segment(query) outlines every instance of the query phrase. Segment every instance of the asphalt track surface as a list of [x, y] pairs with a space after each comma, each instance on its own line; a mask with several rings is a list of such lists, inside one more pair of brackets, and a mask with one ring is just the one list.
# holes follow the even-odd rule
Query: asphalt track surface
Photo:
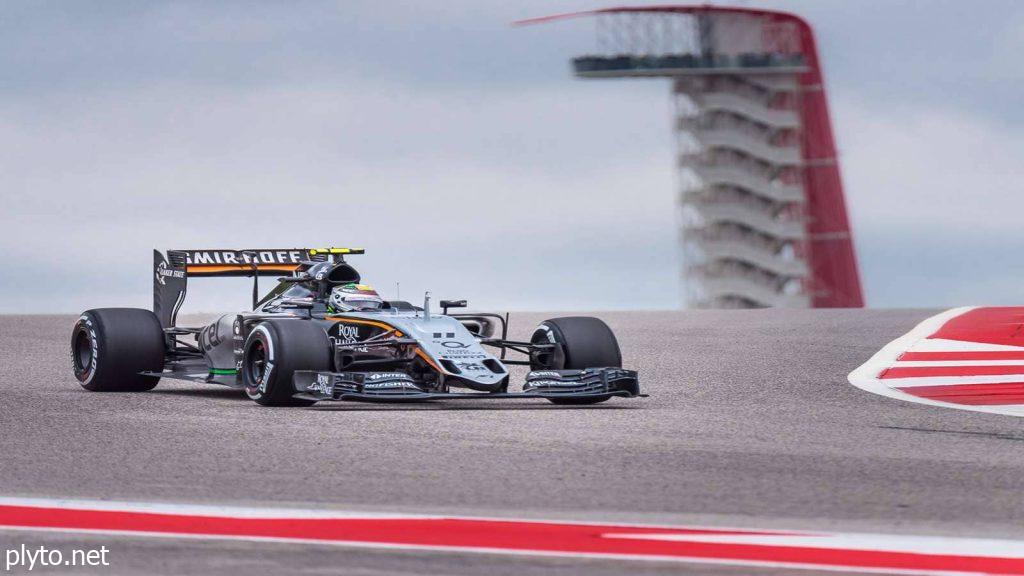
[[[936, 311], [916, 310], [618, 312], [600, 314], [618, 334], [626, 366], [639, 369], [647, 399], [615, 400], [594, 408], [556, 407], [542, 400], [519, 402], [456, 402], [411, 406], [335, 404], [310, 408], [265, 409], [230, 389], [164, 380], [152, 393], [102, 394], [83, 392], [70, 373], [67, 346], [73, 316], [0, 316], [0, 495], [317, 508], [373, 512], [438, 513], [505, 517], [967, 536], [1024, 538], [1024, 431], [1018, 418], [917, 405], [870, 394], [847, 384], [846, 375], [887, 343]], [[0, 548], [45, 545], [62, 549], [108, 546], [112, 565], [93, 573], [436, 574], [782, 574], [790, 571], [671, 563], [364, 549], [313, 545], [0, 531]], [[513, 336], [524, 337], [545, 314], [513, 314]]]

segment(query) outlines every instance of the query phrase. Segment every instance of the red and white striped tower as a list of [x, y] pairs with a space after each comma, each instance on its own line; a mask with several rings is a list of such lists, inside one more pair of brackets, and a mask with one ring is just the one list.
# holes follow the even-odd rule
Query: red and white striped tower
[[668, 77], [672, 80], [679, 148], [681, 227], [684, 261], [682, 270], [687, 306], [701, 308], [771, 307], [860, 307], [864, 304], [817, 50], [810, 25], [796, 15], [772, 11], [711, 6], [662, 6], [607, 9], [528, 20], [523, 23], [536, 23], [573, 16], [596, 16], [597, 53], [573, 59], [575, 74], [582, 78]]

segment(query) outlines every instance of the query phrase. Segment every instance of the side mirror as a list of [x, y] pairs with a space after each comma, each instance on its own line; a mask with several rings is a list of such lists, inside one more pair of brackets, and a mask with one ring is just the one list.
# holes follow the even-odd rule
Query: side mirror
[[444, 314], [447, 315], [449, 308], [464, 308], [468, 306], [467, 300], [441, 300], [440, 305], [442, 308]]
[[452, 314], [464, 327], [474, 335], [481, 338], [491, 338], [498, 334], [503, 341], [506, 337], [507, 333], [507, 320], [499, 315], [483, 313], [484, 314]]

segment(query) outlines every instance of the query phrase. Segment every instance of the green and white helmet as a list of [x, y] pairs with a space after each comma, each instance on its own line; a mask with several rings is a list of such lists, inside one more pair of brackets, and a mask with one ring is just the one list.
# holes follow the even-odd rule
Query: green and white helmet
[[331, 308], [334, 312], [377, 310], [382, 308], [384, 301], [374, 289], [368, 285], [351, 283], [334, 287], [331, 292], [329, 302]]

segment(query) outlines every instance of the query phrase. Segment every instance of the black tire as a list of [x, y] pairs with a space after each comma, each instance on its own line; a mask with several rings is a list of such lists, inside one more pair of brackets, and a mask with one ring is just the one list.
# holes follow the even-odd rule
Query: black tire
[[80, 317], [73, 328], [71, 340], [72, 367], [76, 378], [85, 390], [100, 392], [135, 392], [151, 390], [159, 383], [160, 377], [139, 375], [139, 372], [163, 372], [165, 357], [165, 340], [163, 330], [156, 315], [148, 310], [128, 308], [106, 308], [86, 311]]
[[[621, 368], [621, 353], [616, 337], [606, 323], [599, 319], [591, 317], [565, 317], [546, 320], [539, 325], [531, 338], [531, 343], [552, 343], [561, 345], [561, 353], [531, 355], [531, 370], [554, 369], [576, 369], [610, 367]], [[575, 405], [594, 404], [605, 401], [607, 397], [601, 398], [547, 398], [553, 403], [563, 405]]]
[[241, 370], [247, 396], [259, 404], [265, 406], [311, 406], [315, 401], [292, 398], [294, 393], [293, 374], [295, 370], [331, 370], [330, 342], [325, 331], [314, 322], [298, 319], [266, 320], [256, 326], [246, 339]]

